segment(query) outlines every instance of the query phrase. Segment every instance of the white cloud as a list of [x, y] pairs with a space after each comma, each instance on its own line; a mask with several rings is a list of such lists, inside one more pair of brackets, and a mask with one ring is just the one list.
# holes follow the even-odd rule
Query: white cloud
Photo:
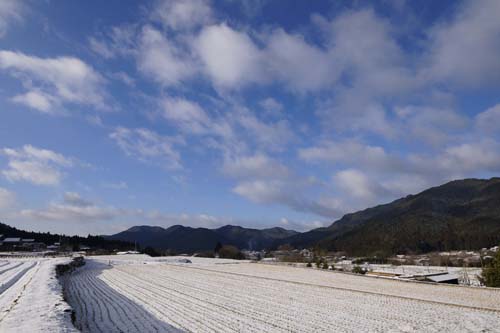
[[130, 87], [135, 87], [135, 82], [134, 78], [133, 78], [125, 72], [121, 71], [117, 72], [110, 74], [110, 77], [118, 80]]
[[30, 145], [26, 145], [19, 149], [4, 148], [1, 153], [8, 158], [8, 168], [3, 170], [2, 173], [9, 181], [26, 181], [38, 185], [58, 185], [63, 176], [60, 168], [71, 167], [73, 164], [72, 160], [60, 154], [50, 150], [36, 148]]
[[261, 53], [250, 37], [245, 33], [234, 30], [225, 24], [207, 26], [202, 30], [195, 43], [195, 48], [203, 64], [205, 70], [207, 74], [217, 86], [225, 88], [237, 88], [251, 82], [262, 82], [264, 78]]
[[244, 181], [239, 183], [233, 188], [233, 192], [248, 199], [253, 202], [261, 204], [278, 204], [287, 206], [296, 211], [303, 212], [312, 213], [330, 218], [340, 217], [344, 212], [340, 206], [340, 202], [323, 198], [315, 199], [311, 199], [302, 194], [306, 185], [299, 181], [265, 180], [253, 180], [251, 181]]
[[295, 174], [286, 166], [277, 160], [262, 153], [257, 153], [252, 155], [239, 155], [233, 156], [229, 155], [225, 155], [222, 171], [225, 176], [235, 179], [237, 181], [232, 190], [234, 193], [253, 202], [261, 204], [276, 204], [286, 206], [296, 211], [314, 214], [331, 218], [337, 217], [342, 213], [341, 203], [333, 198], [323, 196], [317, 193], [308, 191], [316, 185], [317, 180], [313, 178], [306, 178]]
[[182, 98], [167, 97], [162, 99], [161, 103], [163, 108], [163, 112], [162, 114], [165, 119], [179, 126], [181, 130], [189, 134], [203, 134], [210, 131], [211, 124], [211, 120], [199, 104]]
[[175, 143], [179, 143], [179, 139], [160, 135], [150, 130], [142, 128], [130, 129], [122, 127], [118, 127], [109, 135], [116, 143], [128, 156], [132, 156], [144, 162], [150, 162], [159, 161], [160, 164], [168, 169], [178, 169], [182, 167], [180, 154], [175, 150], [174, 145]]
[[361, 165], [370, 168], [393, 170], [402, 168], [402, 162], [397, 158], [388, 154], [382, 146], [366, 145], [356, 141], [342, 141], [338, 142], [324, 141], [318, 145], [306, 148], [299, 149], [298, 154], [299, 158], [308, 162], [326, 162], [334, 164], [352, 165]]
[[421, 87], [422, 83], [414, 73], [408, 57], [404, 53], [393, 33], [393, 29], [387, 21], [377, 16], [374, 11], [365, 9], [356, 11], [348, 11], [329, 21], [320, 16], [315, 16], [314, 19], [323, 30], [328, 40], [328, 50], [340, 79], [336, 83], [333, 95], [330, 100], [320, 102], [316, 113], [323, 119], [323, 123], [328, 129], [332, 128], [341, 133], [349, 132], [356, 133], [372, 133], [392, 139], [396, 133], [387, 116], [384, 102], [389, 98], [400, 98], [406, 95], [414, 93]]
[[475, 119], [476, 121], [476, 126], [481, 130], [486, 131], [490, 133], [493, 132], [500, 131], [500, 104], [496, 104], [496, 105], [478, 114]]
[[85, 207], [94, 205], [92, 203], [92, 202], [81, 197], [79, 193], [75, 192], [66, 192], [64, 195], [64, 202], [67, 204], [74, 206]]
[[298, 153], [299, 158], [307, 162], [325, 162], [340, 171], [335, 171], [334, 181], [338, 185], [339, 195], [347, 195], [351, 197], [351, 207], [359, 208], [397, 198], [397, 197], [420, 191], [426, 188], [449, 180], [470, 177], [480, 177], [486, 174], [494, 174], [500, 171], [500, 144], [492, 139], [480, 139], [472, 137], [471, 141], [464, 140], [460, 143], [451, 142], [436, 151], [398, 154], [386, 152], [382, 147], [367, 145], [354, 141], [331, 142], [325, 141], [316, 146], [300, 149]]
[[10, 71], [15, 77], [21, 77], [22, 81], [27, 85], [36, 87], [25, 95], [14, 97], [18, 102], [22, 101], [26, 104], [44, 112], [48, 112], [48, 107], [56, 101], [73, 103], [91, 105], [101, 108], [106, 108], [104, 101], [103, 78], [93, 68], [77, 58], [71, 57], [41, 58], [24, 54], [19, 52], [5, 51], [0, 51], [0, 69]]
[[496, 0], [485, 0], [483, 1], [465, 1], [459, 8], [451, 21], [437, 25], [431, 30], [429, 36], [431, 46], [429, 50], [429, 64], [424, 70], [426, 76], [442, 81], [449, 85], [455, 85], [467, 87], [481, 86], [485, 84], [500, 84], [500, 64], [498, 60], [500, 53], [500, 21], [497, 16], [500, 11], [500, 2]]
[[497, 142], [489, 140], [484, 140], [484, 141], [469, 143], [464, 143], [446, 148], [444, 153], [442, 155], [437, 157], [437, 166], [445, 171], [450, 171], [450, 173], [461, 174], [484, 171], [500, 171], [500, 144]]
[[152, 17], [162, 23], [166, 27], [175, 30], [189, 30], [210, 23], [213, 18], [213, 13], [208, 0], [185, 0], [181, 1], [169, 0], [157, 1], [156, 5], [152, 12]]
[[235, 123], [242, 127], [248, 134], [262, 149], [271, 150], [282, 150], [287, 144], [295, 139], [295, 135], [291, 129], [288, 121], [283, 119], [279, 119], [275, 121], [263, 121], [256, 116], [253, 112], [245, 108], [239, 107], [234, 109], [230, 119]]
[[115, 208], [111, 206], [100, 206], [88, 200], [82, 198], [78, 193], [72, 192], [67, 192], [64, 196], [64, 201], [61, 203], [52, 202], [45, 209], [26, 209], [22, 210], [17, 214], [20, 218], [47, 221], [58, 221], [70, 223], [73, 222], [87, 222], [106, 221], [111, 220], [119, 216], [123, 216], [128, 214], [127, 211]]
[[119, 232], [134, 225], [138, 224], [137, 220], [140, 220], [140, 224], [159, 225], [166, 227], [179, 224], [187, 226], [213, 228], [228, 224], [235, 224], [236, 222], [229, 218], [217, 217], [202, 213], [198, 214], [168, 214], [157, 210], [147, 211], [140, 209], [126, 209], [92, 201], [82, 197], [79, 193], [73, 192], [66, 192], [63, 197], [63, 201], [53, 201], [49, 203], [45, 207], [34, 209], [24, 209], [13, 213], [11, 217], [22, 221], [31, 220], [37, 222], [63, 222], [72, 228], [76, 227], [80, 223], [104, 223], [101, 225], [96, 224], [92, 227], [107, 232], [111, 229], [115, 232]]
[[500, 144], [490, 139], [460, 143], [444, 147], [443, 150], [435, 154], [409, 154], [408, 161], [412, 169], [408, 171], [419, 175], [433, 183], [468, 177], [480, 176], [486, 173], [496, 173], [500, 172]]
[[8, 29], [10, 24], [14, 21], [22, 21], [22, 13], [24, 10], [24, 6], [22, 2], [15, 0], [2, 0], [0, 3], [0, 38], [2, 38], [6, 33]]
[[2, 211], [6, 211], [12, 209], [16, 202], [16, 197], [14, 193], [4, 188], [0, 188], [0, 212]]
[[275, 116], [279, 116], [281, 112], [282, 112], [284, 108], [282, 104], [275, 99], [271, 97], [269, 97], [264, 99], [259, 102], [259, 105], [270, 114]]
[[266, 178], [277, 179], [282, 178], [286, 178], [291, 174], [287, 167], [275, 160], [263, 154], [259, 153], [251, 156], [240, 156], [232, 158], [228, 157], [225, 158], [222, 169], [226, 175], [236, 178], [257, 178], [261, 179]]
[[358, 199], [362, 200], [366, 203], [374, 203], [381, 197], [387, 197], [388, 191], [380, 185], [370, 179], [367, 175], [360, 171], [355, 169], [348, 169], [338, 172], [334, 177], [335, 183], [343, 189], [346, 194]]
[[115, 57], [115, 53], [111, 47], [109, 45], [102, 41], [100, 41], [93, 37], [89, 37], [89, 45], [92, 51], [96, 53], [106, 59], [110, 59]]
[[269, 66], [271, 72], [274, 76], [282, 81], [293, 90], [301, 92], [313, 91], [325, 88], [338, 79], [339, 71], [330, 55], [324, 50], [318, 48], [307, 43], [301, 35], [291, 35], [280, 29], [272, 32], [267, 38], [267, 43], [264, 55], [267, 61], [266, 65]]
[[[241, 154], [255, 145], [264, 151], [281, 151], [291, 141], [296, 139], [288, 121], [283, 119], [276, 119], [272, 121], [263, 121], [252, 111], [244, 107], [221, 101], [214, 108], [210, 108], [210, 103], [204, 104], [207, 109], [201, 107], [198, 103], [179, 97], [165, 97], [160, 100], [161, 115], [172, 125], [178, 128], [183, 134], [202, 137], [202, 145], [220, 150], [225, 154]], [[226, 109], [221, 113], [219, 109]]]
[[457, 140], [453, 135], [460, 135], [466, 128], [469, 122], [468, 119], [452, 109], [440, 108], [425, 106], [407, 106], [403, 107], [396, 107], [395, 112], [401, 123], [395, 123], [404, 136], [411, 134], [414, 139], [418, 139], [424, 142], [437, 146], [441, 146], [449, 141]]
[[51, 114], [56, 112], [53, 107], [57, 102], [53, 97], [41, 91], [33, 90], [23, 94], [12, 97], [12, 101], [19, 104], [22, 104], [31, 108], [33, 108], [41, 112]]
[[140, 35], [139, 51], [137, 57], [138, 67], [141, 72], [151, 77], [158, 82], [166, 86], [174, 86], [188, 79], [196, 72], [196, 68], [189, 54], [185, 52], [179, 47], [179, 43], [168, 39], [159, 31], [149, 26], [145, 26]]

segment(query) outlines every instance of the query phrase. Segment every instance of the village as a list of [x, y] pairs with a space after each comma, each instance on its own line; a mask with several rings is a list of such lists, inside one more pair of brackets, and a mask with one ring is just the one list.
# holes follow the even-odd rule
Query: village
[[474, 286], [482, 286], [481, 277], [482, 268], [490, 264], [500, 247], [484, 248], [478, 251], [471, 251], [461, 250], [441, 252], [435, 252], [424, 254], [402, 254], [386, 258], [368, 257], [349, 257], [344, 252], [318, 253], [309, 249], [293, 249], [285, 246], [276, 251], [243, 251], [245, 258], [267, 264], [286, 265], [365, 275], [371, 277], [412, 281], [439, 283]]
[[53, 256], [55, 255], [60, 256], [70, 256], [76, 253], [81, 255], [95, 253], [103, 250], [83, 245], [74, 246], [70, 244], [65, 244], [60, 241], [47, 245], [46, 243], [30, 238], [12, 237], [8, 235], [4, 235], [0, 234], [0, 257], [28, 257]]
[[[285, 244], [277, 250], [272, 251], [266, 250], [258, 251], [242, 250], [240, 259], [244, 259], [264, 264], [289, 266], [364, 275], [370, 277], [400, 280], [475, 286], [482, 286], [481, 277], [482, 268], [490, 264], [496, 254], [499, 250], [499, 246], [473, 251], [461, 250], [420, 254], [402, 254], [389, 257], [352, 257], [343, 252], [334, 252], [316, 251], [312, 249], [295, 249]], [[7, 235], [0, 235], [0, 257], [32, 257], [65, 256], [105, 255], [114, 254], [118, 255], [133, 254], [138, 254], [137, 249], [133, 251], [107, 250], [87, 246], [83, 244], [72, 245], [56, 242], [49, 245], [29, 238], [11, 237]], [[198, 257], [203, 255], [195, 254], [176, 254], [183, 257]]]

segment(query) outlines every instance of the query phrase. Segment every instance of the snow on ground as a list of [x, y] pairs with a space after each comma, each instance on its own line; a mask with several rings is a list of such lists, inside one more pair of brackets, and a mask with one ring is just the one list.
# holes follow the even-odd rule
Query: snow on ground
[[295, 268], [284, 266], [256, 264], [243, 264], [237, 267], [231, 266], [223, 266], [213, 267], [217, 271], [255, 276], [274, 279], [284, 279], [293, 282], [304, 283], [351, 290], [410, 298], [429, 301], [484, 308], [489, 308], [500, 311], [500, 289], [469, 287], [450, 285], [440, 285], [399, 280], [390, 280], [383, 278], [368, 277], [331, 271], [318, 270], [309, 268]]
[[[422, 275], [440, 273], [451, 273], [459, 276], [468, 278], [470, 285], [477, 286], [481, 286], [479, 278], [482, 272], [481, 268], [473, 267], [456, 267], [434, 266], [401, 265], [397, 266], [385, 264], [370, 264], [366, 265], [360, 265], [370, 271], [397, 274], [401, 275], [403, 277], [407, 276]], [[344, 265], [336, 265], [340, 268]]]
[[177, 260], [186, 258], [120, 258], [111, 256], [87, 259], [87, 264], [65, 279], [68, 301], [76, 311], [78, 328], [85, 332], [177, 332], [181, 331], [204, 332], [343, 332], [359, 331], [366, 332], [500, 332], [500, 290], [421, 284], [370, 278], [318, 270], [189, 257], [191, 264], [184, 264]]
[[61, 287], [55, 275], [55, 265], [67, 261], [67, 259], [55, 259], [41, 258], [19, 259], [9, 258], [0, 260], [0, 332], [76, 332], [71, 322], [69, 312], [64, 312], [69, 309], [69, 305], [63, 300]]

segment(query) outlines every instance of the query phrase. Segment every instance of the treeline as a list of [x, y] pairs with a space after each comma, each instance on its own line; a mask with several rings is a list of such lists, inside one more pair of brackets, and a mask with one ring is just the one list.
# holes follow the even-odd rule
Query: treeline
[[84, 245], [93, 248], [97, 248], [107, 250], [129, 250], [134, 249], [134, 244], [129, 242], [114, 240], [107, 240], [100, 236], [89, 235], [86, 237], [61, 235], [48, 232], [43, 233], [41, 232], [26, 231], [15, 228], [3, 223], [0, 223], [0, 235], [4, 235], [4, 237], [16, 237], [29, 239], [33, 239], [37, 242], [43, 243], [47, 245], [51, 245], [57, 242], [60, 242], [62, 247], [69, 247], [73, 250], [79, 250], [79, 247]]
[[497, 219], [465, 220], [449, 218], [440, 220], [431, 218], [424, 219], [407, 214], [403, 220], [394, 219], [388, 224], [388, 220], [372, 221], [337, 238], [333, 237], [319, 242], [318, 245], [331, 251], [345, 251], [352, 255], [360, 256], [373, 255], [380, 257], [389, 256], [395, 254], [419, 254], [455, 250], [477, 250], [482, 248], [495, 246], [500, 243], [500, 225]]

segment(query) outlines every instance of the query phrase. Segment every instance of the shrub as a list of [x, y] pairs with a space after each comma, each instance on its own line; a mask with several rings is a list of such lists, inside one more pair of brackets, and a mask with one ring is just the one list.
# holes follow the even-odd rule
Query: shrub
[[157, 250], [152, 247], [149, 247], [149, 246], [145, 248], [143, 252], [148, 255], [152, 257], [156, 257], [161, 256], [161, 253], [157, 251]]
[[312, 263], [310, 262], [308, 262], [306, 266], [307, 267], [312, 267]]
[[482, 277], [481, 279], [485, 286], [492, 287], [500, 287], [500, 251], [498, 251], [495, 256], [491, 263], [486, 267], [483, 269], [482, 273]]
[[360, 274], [366, 274], [366, 272], [363, 268], [359, 266], [355, 266], [352, 270], [353, 273]]
[[207, 258], [215, 258], [214, 252], [210, 251], [205, 251], [201, 252], [199, 252], [195, 255], [198, 257]]
[[229, 245], [225, 245], [220, 248], [220, 249], [218, 253], [220, 258], [233, 259], [239, 259], [237, 260], [245, 259], [244, 255], [237, 247]]

